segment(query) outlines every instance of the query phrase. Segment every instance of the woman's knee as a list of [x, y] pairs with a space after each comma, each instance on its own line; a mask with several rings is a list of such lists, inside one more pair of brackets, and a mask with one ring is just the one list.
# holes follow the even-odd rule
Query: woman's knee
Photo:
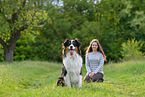
[[92, 79], [92, 82], [97, 82], [95, 81], [99, 82], [103, 82], [103, 74], [99, 73], [98, 73], [94, 75]]

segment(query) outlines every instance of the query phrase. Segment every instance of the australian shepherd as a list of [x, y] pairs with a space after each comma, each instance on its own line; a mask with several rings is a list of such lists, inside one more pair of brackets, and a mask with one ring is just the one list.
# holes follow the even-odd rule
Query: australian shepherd
[[75, 87], [81, 87], [82, 81], [82, 64], [81, 49], [80, 51], [81, 44], [77, 39], [73, 40], [66, 39], [64, 43], [63, 44], [63, 49], [64, 47], [62, 54], [63, 52], [63, 64], [61, 77], [59, 77], [59, 79], [57, 81], [57, 85], [61, 85], [63, 86], [65, 85], [70, 87], [74, 86]]

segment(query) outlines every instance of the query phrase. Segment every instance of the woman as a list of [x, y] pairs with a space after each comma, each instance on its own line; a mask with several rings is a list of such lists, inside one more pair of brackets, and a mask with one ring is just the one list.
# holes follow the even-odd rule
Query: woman
[[97, 39], [93, 39], [90, 43], [90, 44], [86, 51], [86, 59], [85, 57], [86, 65], [87, 73], [85, 77], [84, 76], [84, 81], [89, 82], [97, 82], [95, 81], [99, 82], [103, 82], [103, 74], [104, 76], [103, 70], [104, 60], [107, 61], [106, 58], [106, 57], [102, 48]]

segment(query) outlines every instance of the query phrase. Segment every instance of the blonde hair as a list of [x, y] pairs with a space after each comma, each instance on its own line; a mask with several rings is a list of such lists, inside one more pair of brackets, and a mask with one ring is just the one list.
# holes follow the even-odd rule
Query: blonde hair
[[92, 47], [91, 47], [93, 42], [97, 42], [98, 46], [98, 49], [97, 50], [102, 53], [103, 57], [104, 55], [104, 60], [107, 61], [106, 58], [106, 56], [98, 40], [97, 39], [93, 39], [90, 43], [91, 44], [87, 47], [86, 54], [90, 52], [92, 52]]

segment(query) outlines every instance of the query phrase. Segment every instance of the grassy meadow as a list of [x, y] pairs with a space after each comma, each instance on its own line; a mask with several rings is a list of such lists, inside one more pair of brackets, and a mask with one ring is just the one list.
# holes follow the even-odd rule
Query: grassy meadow
[[[84, 81], [81, 88], [56, 87], [56, 81], [59, 76], [60, 76], [61, 70], [61, 63], [50, 62], [32, 61], [26, 61], [9, 63], [1, 62], [0, 65], [0, 97], [144, 97], [145, 95], [145, 60], [141, 60], [143, 61], [131, 61], [119, 63], [111, 63], [104, 66], [104, 72], [105, 74], [103, 83], [86, 83]], [[83, 77], [84, 77], [86, 73], [85, 66], [84, 64], [83, 66]]]

